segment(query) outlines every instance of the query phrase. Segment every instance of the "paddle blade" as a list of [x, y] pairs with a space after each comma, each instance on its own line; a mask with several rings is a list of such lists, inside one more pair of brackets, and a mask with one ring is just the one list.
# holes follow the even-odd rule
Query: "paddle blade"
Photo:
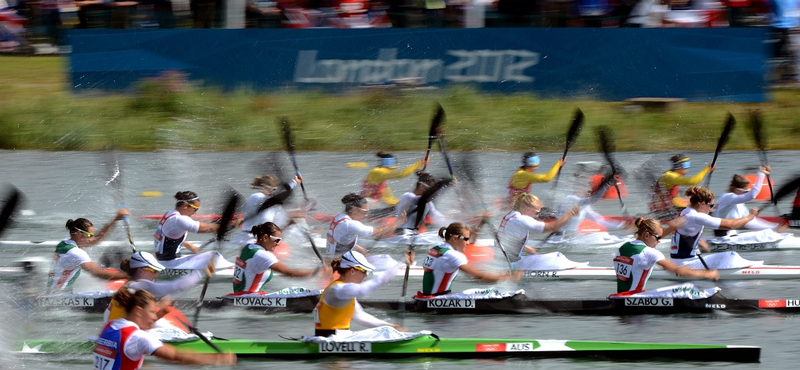
[[800, 175], [798, 177], [780, 187], [774, 194], [773, 204], [777, 205], [778, 201], [790, 194], [796, 193], [796, 190], [800, 188]]
[[290, 124], [287, 117], [281, 117], [280, 122], [283, 134], [284, 142], [285, 145], [290, 154], [293, 153], [294, 149], [293, 144]]
[[12, 186], [11, 190], [5, 200], [3, 205], [2, 212], [0, 212], [0, 235], [3, 232], [10, 222], [18, 207], [21, 202], [22, 198], [22, 194], [17, 188]]
[[277, 205], [282, 204], [292, 195], [293, 189], [286, 183], [281, 184], [284, 190], [272, 196], [264, 202], [261, 205], [255, 213], [257, 214], [269, 208]]
[[565, 158], [567, 152], [572, 145], [579, 134], [582, 128], [584, 120], [584, 115], [580, 109], [576, 109], [576, 111], [571, 125], [567, 134], [566, 145], [564, 156]]
[[733, 115], [729, 113], [721, 134], [719, 138], [718, 142], [712, 162], [712, 166], [715, 165], [716, 160], [723, 147], [727, 143], [729, 136], [733, 129], [735, 125], [736, 121]]
[[762, 127], [762, 123], [759, 110], [753, 110], [750, 114], [750, 128], [756, 145], [759, 150], [764, 151], [766, 147], [763, 135]]
[[439, 181], [428, 189], [422, 194], [418, 200], [416, 208], [408, 213], [411, 214], [416, 213], [415, 225], [417, 230], [419, 228], [422, 222], [424, 214], [424, 210], [427, 203], [433, 200], [440, 190], [448, 186], [452, 181], [451, 179], [445, 179]]
[[220, 219], [220, 225], [218, 229], [216, 234], [217, 240], [220, 244], [228, 230], [228, 226], [233, 218], [236, 211], [239, 199], [238, 193], [234, 189], [230, 189], [226, 192], [227, 196], [227, 200]]
[[432, 119], [429, 132], [429, 141], [428, 148], [430, 149], [434, 140], [436, 140], [440, 136], [441, 132], [440, 127], [443, 120], [445, 116], [445, 112], [442, 106], [438, 102], [436, 105], [436, 111]]

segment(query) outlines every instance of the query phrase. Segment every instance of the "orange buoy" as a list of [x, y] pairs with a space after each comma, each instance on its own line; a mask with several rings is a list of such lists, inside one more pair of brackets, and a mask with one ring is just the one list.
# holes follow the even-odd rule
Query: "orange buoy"
[[[771, 197], [768, 183], [766, 176], [762, 181], [762, 186], [760, 191], [756, 198], [756, 199], [761, 200], [769, 200]], [[743, 175], [751, 184], [751, 186], [754, 185], [758, 178], [758, 175]], [[769, 182], [772, 183], [773, 188], [776, 186], [770, 177]]]

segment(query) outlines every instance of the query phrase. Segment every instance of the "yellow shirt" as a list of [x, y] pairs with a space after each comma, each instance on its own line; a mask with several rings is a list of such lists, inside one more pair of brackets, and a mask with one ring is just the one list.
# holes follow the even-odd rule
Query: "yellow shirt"
[[[693, 186], [699, 184], [707, 174], [710, 168], [707, 165], [705, 168], [695, 175], [690, 177], [682, 176], [678, 173], [673, 171], [667, 171], [659, 177], [658, 183], [660, 187], [668, 193], [670, 192], [673, 187], [680, 186]], [[688, 204], [688, 200], [677, 195], [672, 198], [672, 203], [677, 207], [686, 207]]]
[[350, 323], [355, 311], [355, 298], [351, 299], [348, 304], [342, 307], [337, 307], [331, 306], [325, 303], [325, 295], [330, 287], [344, 282], [336, 280], [331, 283], [323, 292], [318, 303], [314, 309], [315, 329], [322, 330], [336, 330], [334, 329], [346, 330], [350, 328]]
[[403, 169], [384, 167], [375, 167], [368, 173], [364, 182], [361, 195], [367, 198], [381, 199], [385, 203], [389, 205], [395, 205], [400, 201], [393, 194], [390, 188], [386, 185], [382, 183], [390, 179], [397, 179], [404, 178], [409, 176], [422, 166], [422, 159]]

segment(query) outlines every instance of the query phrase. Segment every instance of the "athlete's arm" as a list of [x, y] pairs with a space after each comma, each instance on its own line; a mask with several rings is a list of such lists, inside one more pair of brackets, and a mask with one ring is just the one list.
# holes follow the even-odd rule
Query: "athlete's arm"
[[719, 275], [717, 270], [705, 270], [693, 269], [686, 266], [678, 266], [673, 262], [667, 259], [663, 259], [657, 262], [657, 263], [666, 270], [674, 273], [678, 276], [693, 277], [702, 278], [716, 281], [719, 280]]
[[236, 355], [232, 353], [198, 353], [179, 350], [169, 344], [165, 344], [156, 350], [151, 354], [164, 360], [176, 362], [183, 364], [200, 364], [223, 365], [229, 365], [236, 364], [237, 360]]
[[355, 310], [351, 320], [365, 327], [370, 328], [382, 326], [393, 325], [385, 321], [377, 318], [363, 310], [362, 306], [356, 300], [355, 305]]
[[336, 299], [342, 301], [354, 298], [362, 298], [367, 296], [381, 286], [390, 281], [405, 264], [401, 263], [398, 263], [382, 273], [375, 274], [374, 277], [359, 284], [351, 283], [339, 284], [334, 291]]
[[80, 266], [83, 270], [96, 277], [102, 279], [110, 280], [123, 279], [127, 279], [129, 278], [128, 274], [122, 271], [113, 270], [109, 269], [103, 269], [93, 261], [89, 261], [81, 264]]

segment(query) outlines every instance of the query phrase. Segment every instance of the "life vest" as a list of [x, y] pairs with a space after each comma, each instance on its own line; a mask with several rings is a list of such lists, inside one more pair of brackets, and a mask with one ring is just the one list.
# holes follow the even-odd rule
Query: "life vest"
[[233, 293], [250, 293], [261, 292], [265, 287], [265, 283], [269, 282], [273, 276], [273, 271], [268, 269], [269, 273], [265, 279], [264, 275], [266, 271], [253, 276], [248, 287], [248, 278], [246, 275], [247, 262], [254, 257], [261, 247], [256, 244], [247, 244], [242, 250], [240, 256], [236, 259], [233, 277]]
[[94, 370], [135, 370], [140, 368], [144, 359], [143, 355], [136, 359], [127, 358], [123, 350], [126, 342], [132, 333], [140, 329], [131, 324], [115, 320], [107, 322], [96, 342], [96, 346], [93, 353], [94, 365]]
[[380, 200], [385, 190], [388, 185], [388, 180], [384, 180], [377, 184], [371, 183], [365, 178], [362, 183], [362, 189], [360, 195], [364, 197], [376, 200]]
[[331, 306], [325, 303], [325, 296], [331, 287], [338, 284], [343, 284], [342, 281], [337, 280], [330, 283], [323, 292], [313, 312], [316, 330], [348, 330], [350, 327], [350, 323], [355, 311], [355, 298], [351, 299], [348, 304], [343, 307], [337, 307]]
[[[669, 189], [662, 188], [659, 180], [652, 187], [653, 196], [650, 203], [650, 207], [651, 211], [663, 211], [671, 209], [675, 206], [673, 203], [673, 199], [679, 196], [679, 186], [676, 185]], [[666, 171], [667, 173], [672, 171]]]
[[694, 235], [682, 235], [676, 231], [672, 238], [672, 241], [670, 249], [671, 254], [671, 258], [682, 259], [695, 257], [695, 250], [698, 244], [702, 232], [702, 228], [701, 231]]
[[157, 229], [154, 235], [155, 243], [156, 256], [158, 260], [171, 260], [181, 256], [180, 252], [182, 244], [187, 239], [188, 232], [185, 232], [181, 237], [174, 239], [168, 237], [163, 233], [162, 228], [165, 222], [169, 219], [179, 214], [177, 210], [172, 210], [164, 215], [160, 220], [158, 224]]
[[345, 244], [341, 244], [337, 242], [334, 238], [334, 231], [337, 226], [343, 221], [352, 219], [349, 216], [345, 215], [341, 219], [337, 220], [335, 216], [331, 223], [327, 232], [326, 245], [326, 250], [327, 254], [331, 255], [340, 254], [345, 252], [353, 248], [356, 244], [358, 239], [358, 234], [352, 243]]
[[[513, 174], [508, 182], [507, 186], [508, 192], [508, 199], [510, 202], [514, 200], [517, 195], [525, 193], [529, 193], [532, 186], [531, 182], [522, 188], [518, 188], [513, 185]], [[520, 171], [525, 171], [523, 170], [517, 170]]]

